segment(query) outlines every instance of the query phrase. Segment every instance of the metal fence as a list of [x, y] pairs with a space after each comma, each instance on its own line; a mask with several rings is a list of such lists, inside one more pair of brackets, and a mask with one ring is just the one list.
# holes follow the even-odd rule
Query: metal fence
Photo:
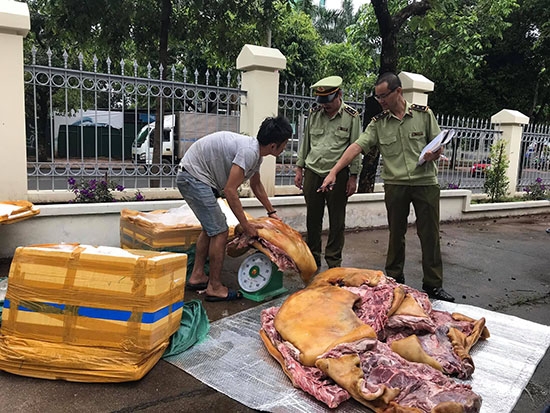
[[[127, 67], [123, 60], [116, 66], [119, 74], [111, 73], [115, 66], [110, 60], [105, 61], [107, 69], [103, 74], [98, 69], [98, 60], [94, 59], [93, 71], [84, 70], [83, 55], [77, 57], [76, 68], [70, 66], [69, 55], [64, 53], [62, 67], [52, 65], [52, 53], [47, 51], [47, 65], [37, 65], [37, 49], [32, 50], [32, 63], [25, 66], [28, 189], [33, 190], [65, 190], [69, 188], [68, 179], [83, 180], [106, 178], [128, 188], [175, 187], [175, 170], [178, 162], [188, 146], [202, 136], [217, 130], [239, 131], [239, 112], [241, 99], [245, 92], [240, 89], [240, 76], [207, 71], [201, 75], [197, 70], [190, 76], [185, 68], [170, 67], [168, 76], [162, 76], [163, 68], [158, 68], [156, 78], [151, 66], [140, 68], [135, 61], [131, 66], [131, 74], [124, 73]], [[154, 126], [158, 109], [163, 109], [162, 144], [160, 148], [160, 162], [153, 163]], [[138, 76], [138, 72], [146, 69], [146, 76]]]
[[483, 192], [485, 173], [490, 164], [490, 149], [493, 142], [499, 138], [502, 133], [496, 125], [491, 124], [490, 120], [443, 115], [435, 115], [441, 129], [454, 129], [456, 133], [454, 138], [445, 148], [444, 155], [438, 162], [439, 183], [443, 189], [454, 189], [458, 188], [469, 189], [475, 192]]
[[[28, 188], [32, 190], [67, 190], [69, 177], [79, 181], [106, 177], [127, 188], [174, 187], [177, 163], [189, 145], [200, 137], [217, 130], [239, 130], [241, 98], [247, 94], [240, 87], [240, 74], [232, 70], [224, 74], [210, 71], [189, 73], [185, 68], [170, 67], [168, 76], [162, 76], [163, 68], [139, 67], [135, 61], [128, 65], [124, 61], [114, 64], [109, 60], [103, 63], [107, 70], [98, 71], [99, 62], [94, 58], [92, 70], [84, 70], [84, 60], [81, 54], [71, 62], [67, 53], [62, 56], [61, 64], [54, 65], [50, 50], [40, 59], [48, 64], [37, 64], [37, 50], [33, 48], [30, 64], [25, 65]], [[486, 169], [490, 164], [490, 147], [502, 133], [488, 120], [436, 115], [441, 128], [455, 129], [456, 135], [445, 151], [445, 156], [438, 161], [441, 188], [463, 188], [482, 193]], [[278, 105], [280, 114], [288, 117], [294, 127], [294, 136], [276, 162], [276, 185], [293, 185], [295, 161], [309, 111], [316, 104], [310, 88], [303, 85], [285, 83], [281, 88]], [[528, 125], [523, 132], [520, 177], [516, 185], [518, 190], [540, 178], [544, 184], [549, 184], [550, 127], [546, 125]], [[162, 104], [164, 115], [160, 163], [153, 163], [152, 151], [158, 100]], [[366, 94], [349, 92], [344, 95], [344, 100], [363, 114], [365, 109]], [[380, 159], [376, 180], [380, 183], [380, 172], [384, 162]], [[126, 73], [129, 65], [131, 74]]]
[[538, 180], [547, 187], [550, 186], [550, 125], [544, 125], [530, 124], [525, 126], [522, 136], [519, 171], [519, 177], [517, 187], [517, 191], [523, 191], [525, 187], [532, 184]]

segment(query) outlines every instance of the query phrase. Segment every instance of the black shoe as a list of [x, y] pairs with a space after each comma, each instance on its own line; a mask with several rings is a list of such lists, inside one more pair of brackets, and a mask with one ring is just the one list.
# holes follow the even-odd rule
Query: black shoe
[[402, 275], [400, 276], [392, 277], [396, 282], [401, 284], [405, 284], [405, 279], [404, 275]]
[[435, 299], [451, 302], [455, 302], [455, 298], [444, 290], [442, 287], [429, 287], [427, 288], [423, 287], [423, 290], [427, 293], [430, 298]]

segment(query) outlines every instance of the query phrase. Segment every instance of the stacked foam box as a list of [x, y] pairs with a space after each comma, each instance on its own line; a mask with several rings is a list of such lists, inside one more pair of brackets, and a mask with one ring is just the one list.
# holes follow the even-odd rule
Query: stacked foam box
[[[199, 222], [192, 211], [183, 200], [181, 207], [168, 210], [158, 210], [150, 212], [142, 212], [125, 209], [121, 210], [120, 225], [120, 240], [122, 248], [135, 248], [159, 251], [186, 252], [195, 245], [202, 228]], [[229, 238], [234, 237], [234, 231], [238, 221], [226, 202], [221, 198], [217, 200], [222, 211], [226, 216], [229, 229]]]
[[142, 249], [158, 251], [187, 252], [187, 250], [195, 244], [202, 229], [199, 223], [190, 222], [170, 223], [170, 221], [166, 222], [166, 218], [169, 218], [171, 212], [164, 210], [159, 210], [147, 213], [125, 209], [121, 210], [120, 225], [120, 240], [122, 248], [135, 249]]
[[27, 201], [2, 201], [0, 204], [0, 224], [9, 224], [21, 221], [34, 216], [40, 213], [40, 211], [36, 206], [31, 203]]
[[108, 382], [138, 380], [146, 374], [159, 360], [169, 343], [169, 338], [180, 326], [185, 286], [187, 258], [185, 254], [90, 246], [75, 244], [20, 246], [16, 251], [11, 265], [0, 333], [0, 369], [25, 376], [78, 381]]

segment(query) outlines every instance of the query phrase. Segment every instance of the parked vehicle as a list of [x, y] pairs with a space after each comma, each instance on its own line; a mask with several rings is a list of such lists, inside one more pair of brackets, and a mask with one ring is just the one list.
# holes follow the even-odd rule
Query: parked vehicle
[[[162, 139], [161, 158], [162, 163], [175, 164], [181, 159], [190, 145], [202, 137], [217, 131], [225, 130], [238, 132], [238, 117], [221, 114], [216, 114], [193, 112], [176, 112], [176, 113], [164, 116]], [[144, 126], [138, 133], [132, 147], [132, 159], [137, 162], [151, 164], [153, 158], [155, 121]]]
[[490, 160], [491, 159], [485, 159], [478, 162], [474, 163], [471, 168], [471, 176], [474, 177], [479, 176], [483, 176], [487, 170], [491, 167]]

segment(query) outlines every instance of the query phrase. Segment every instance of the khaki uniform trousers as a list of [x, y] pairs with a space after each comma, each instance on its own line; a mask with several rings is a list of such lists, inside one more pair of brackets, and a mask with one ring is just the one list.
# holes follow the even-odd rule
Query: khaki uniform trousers
[[307, 218], [306, 217], [307, 237], [307, 243], [314, 257], [318, 267], [321, 267], [322, 244], [322, 230], [325, 205], [327, 206], [329, 222], [329, 230], [327, 243], [325, 249], [325, 259], [329, 268], [340, 267], [342, 260], [342, 252], [344, 245], [345, 217], [348, 198], [346, 194], [346, 188], [349, 175], [347, 167], [338, 173], [335, 184], [332, 190], [325, 192], [317, 192], [318, 188], [322, 185], [324, 178], [305, 168], [303, 186], [303, 191], [306, 204]]
[[410, 206], [412, 202], [416, 216], [416, 230], [421, 243], [423, 278], [423, 288], [442, 287], [443, 271], [440, 244], [439, 227], [440, 189], [439, 185], [415, 186], [385, 184], [384, 188], [389, 230], [389, 242], [385, 270], [387, 275], [398, 279], [403, 277], [403, 271], [405, 260], [405, 235], [407, 231]]

